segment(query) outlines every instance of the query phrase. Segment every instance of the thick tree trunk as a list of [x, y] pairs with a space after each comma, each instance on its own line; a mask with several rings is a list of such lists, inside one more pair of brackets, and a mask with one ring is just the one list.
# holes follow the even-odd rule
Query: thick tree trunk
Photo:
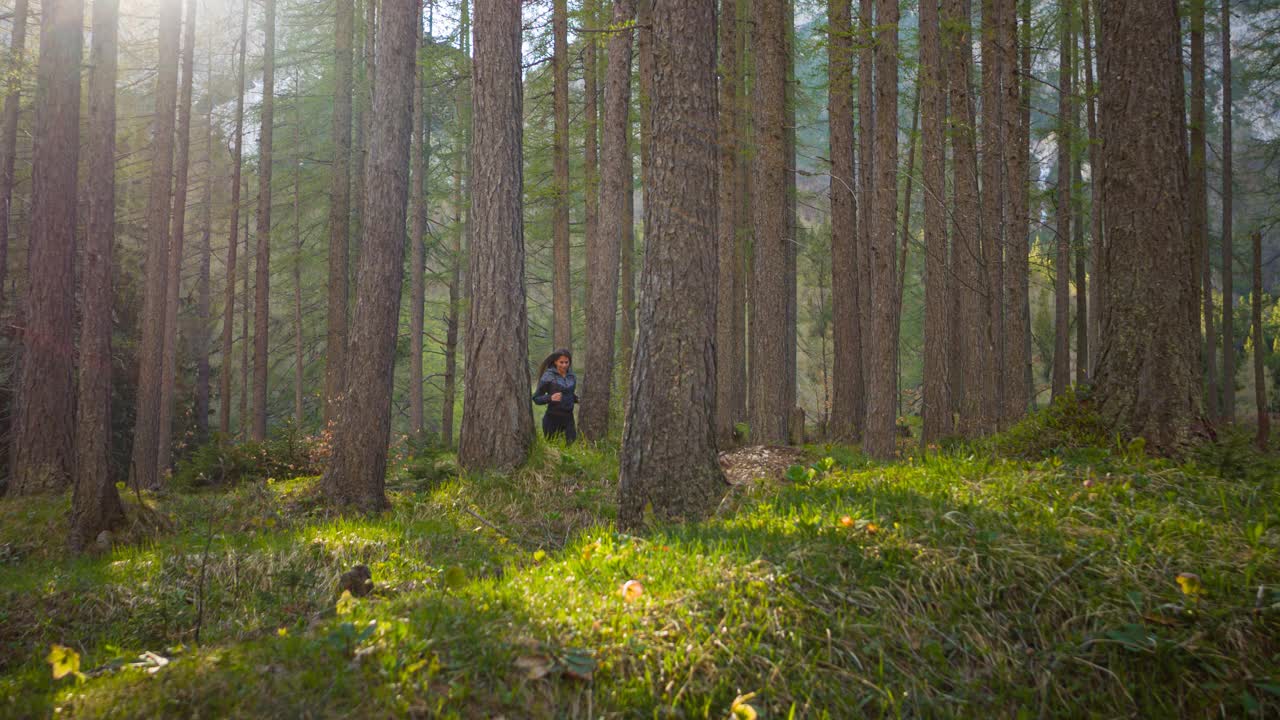
[[1000, 427], [1009, 427], [1024, 415], [1030, 403], [1030, 389], [1025, 379], [1030, 362], [1028, 330], [1027, 291], [1029, 260], [1027, 202], [1029, 151], [1022, 123], [1027, 94], [1023, 88], [1026, 78], [1018, 75], [1018, 24], [1014, 0], [1000, 0], [1002, 13], [996, 40], [1002, 57], [1001, 72], [1004, 99], [1003, 118], [1005, 142], [1004, 211], [1005, 237], [1004, 284], [1005, 312], [1003, 328], [1004, 373], [1000, 380], [1002, 404], [1000, 415]]
[[349, 235], [351, 227], [351, 140], [352, 135], [354, 14], [353, 0], [337, 0], [335, 10], [335, 72], [332, 128], [334, 149], [330, 191], [325, 364], [324, 419], [326, 427], [333, 419], [332, 409], [345, 386], [345, 373], [348, 327], [349, 257]]
[[[414, 82], [414, 118], [412, 128], [413, 187], [412, 191], [414, 211], [412, 232], [410, 242], [413, 250], [410, 272], [411, 281], [410, 344], [410, 427], [414, 434], [422, 434], [424, 427], [424, 370], [423, 351], [425, 331], [425, 295], [426, 251], [425, 242], [428, 220], [428, 195], [427, 176], [430, 165], [430, 130], [431, 120], [425, 78], [415, 63]], [[425, 48], [426, 38], [420, 31], [420, 46]]]
[[265, 440], [267, 428], [267, 387], [269, 371], [270, 272], [272, 148], [273, 134], [276, 0], [264, 0], [264, 21], [265, 33], [263, 63], [263, 80], [259, 142], [257, 240], [255, 291], [253, 412], [251, 438], [260, 442]]
[[[599, 22], [599, 0], [583, 0], [583, 13], [590, 32], [584, 33], [584, 116], [584, 194], [585, 216], [585, 247], [594, 248], [598, 242], [600, 185], [598, 149], [599, 151], [599, 69], [598, 57], [600, 37], [597, 26]], [[642, 89], [641, 102], [641, 125], [644, 126], [643, 114], [645, 103]], [[590, 273], [589, 268], [584, 285], [590, 286]], [[590, 289], [584, 289], [582, 297], [586, 308], [585, 298]], [[651, 0], [639, 0], [642, 8], [647, 2], [651, 5]], [[642, 30], [642, 37], [646, 31]]]
[[828, 62], [830, 78], [828, 104], [831, 177], [829, 192], [831, 207], [832, 306], [833, 341], [832, 402], [829, 432], [832, 439], [849, 442], [859, 440], [866, 410], [862, 366], [863, 355], [859, 303], [859, 268], [857, 254], [857, 182], [854, 165], [853, 66], [854, 49], [851, 0], [831, 0], [828, 5]]
[[522, 220], [522, 100], [520, 38], [521, 25], [520, 6], [503, 0], [477, 0], [475, 9], [474, 56], [474, 147], [484, 150], [472, 153], [473, 180], [469, 274], [471, 303], [466, 342], [466, 375], [459, 461], [466, 468], [512, 468], [523, 462], [533, 438], [526, 317]]
[[396, 341], [402, 283], [409, 181], [409, 163], [413, 111], [412, 104], [421, 21], [419, 0], [383, 0], [378, 29], [377, 61], [379, 68], [369, 139], [369, 161], [364, 204], [366, 211], [351, 342], [360, 352], [350, 356], [346, 389], [337, 407], [332, 457], [321, 480], [322, 489], [329, 503], [367, 510], [381, 510], [388, 505], [384, 491]]
[[1233, 120], [1231, 33], [1230, 0], [1221, 1], [1222, 88], [1222, 254], [1221, 281], [1223, 301], [1222, 316], [1223, 383], [1222, 420], [1226, 423], [1235, 423], [1235, 364], [1234, 315], [1233, 304], [1234, 300], [1233, 279], [1234, 272], [1233, 205]]
[[981, 0], [981, 72], [982, 94], [981, 117], [981, 256], [984, 269], [987, 305], [982, 340], [986, 356], [983, 390], [984, 414], [991, 422], [993, 427], [998, 427], [1001, 405], [1000, 382], [1006, 357], [1003, 348], [1002, 330], [1004, 325], [1003, 289], [1003, 219], [1004, 189], [1001, 179], [1005, 164], [1004, 150], [1008, 146], [1003, 134], [1004, 95], [1001, 88], [1004, 57], [999, 48], [999, 39], [1004, 0]]
[[[250, 212], [245, 212], [243, 220], [242, 234], [244, 239], [243, 249], [244, 269], [242, 274], [241, 350], [241, 359], [240, 363], [241, 377], [239, 399], [239, 419], [238, 436], [242, 439], [248, 439], [250, 429], [249, 400], [251, 367], [250, 336], [250, 318], [253, 308], [253, 298], [250, 293], [250, 281], [251, 271], [250, 262], [253, 258], [250, 252], [251, 237], [250, 232]], [[247, 197], [249, 193], [248, 178], [244, 177], [242, 196]]]
[[727, 447], [732, 443], [735, 423], [733, 396], [743, 390], [734, 384], [735, 377], [730, 370], [736, 362], [734, 337], [735, 317], [743, 308], [734, 305], [737, 246], [737, 189], [736, 177], [739, 154], [737, 139], [738, 39], [737, 0], [721, 0], [719, 16], [719, 45], [718, 128], [719, 158], [717, 226], [717, 315], [716, 338], [717, 363], [716, 414], [716, 436], [720, 447]]
[[[1034, 80], [1032, 58], [1032, 0], [1023, 0], [1021, 5], [1020, 54], [1022, 93], [1023, 101], [1020, 108], [1018, 151], [1020, 173], [1014, 211], [1019, 223], [1019, 243], [1025, 243], [1026, 249], [1020, 249], [1017, 254], [1018, 269], [1017, 276], [1017, 302], [1022, 318], [1021, 330], [1022, 366], [1021, 387], [1028, 402], [1018, 411], [1020, 415], [1036, 406], [1036, 393], [1033, 372], [1029, 285], [1029, 254], [1031, 219], [1030, 190], [1034, 179], [1038, 179], [1038, 167], [1033, 171], [1031, 164], [1031, 117]], [[1010, 374], [1018, 373], [1015, 367]]]
[[4, 300], [8, 278], [8, 259], [9, 231], [13, 188], [15, 183], [15, 168], [22, 74], [25, 51], [29, 5], [28, 0], [16, 0], [13, 13], [8, 63], [7, 67], [6, 92], [0, 124], [0, 301]]
[[178, 326], [177, 317], [184, 257], [186, 208], [190, 159], [191, 114], [194, 62], [196, 0], [186, 0], [186, 4], [181, 55], [182, 71], [176, 138], [175, 178], [169, 243], [164, 321], [162, 367], [157, 444], [157, 472], [163, 477], [171, 468], [173, 421], [177, 367]]
[[[1191, 0], [1190, 13], [1191, 87], [1189, 128], [1190, 146], [1189, 166], [1190, 214], [1192, 240], [1199, 247], [1202, 291], [1202, 320], [1204, 327], [1203, 359], [1205, 364], [1205, 388], [1206, 414], [1212, 421], [1220, 417], [1217, 360], [1217, 338], [1208, 232], [1208, 193], [1206, 171], [1206, 99], [1205, 0]], [[1101, 210], [1095, 204], [1095, 215]]]
[[[1096, 103], [1097, 96], [1094, 76], [1093, 33], [1094, 17], [1091, 11], [1090, 0], [1082, 0], [1081, 11], [1083, 39], [1083, 60], [1085, 76], [1086, 119], [1089, 138], [1088, 157], [1090, 168], [1090, 196], [1091, 200], [1088, 301], [1087, 323], [1088, 327], [1088, 346], [1095, 351], [1089, 354], [1088, 375], [1093, 376], [1097, 360], [1096, 350], [1100, 347], [1101, 279], [1103, 272], [1105, 240], [1102, 222], [1103, 214], [1103, 200], [1101, 192], [1103, 170], [1100, 151], [1101, 139], [1098, 135]], [[1203, 109], [1203, 88], [1200, 102]], [[1201, 28], [1201, 43], [1203, 43], [1203, 28]], [[1200, 52], [1203, 65], [1203, 45]]]
[[629, 179], [625, 175], [627, 166], [632, 42], [631, 23], [634, 17], [633, 0], [615, 0], [611, 28], [624, 28], [609, 35], [601, 151], [601, 183], [599, 224], [594, 246], [587, 246], [588, 287], [585, 380], [580, 415], [580, 430], [585, 438], [596, 440], [605, 437], [608, 431], [610, 403], [612, 391], [618, 292], [619, 260]]
[[951, 391], [958, 395], [959, 433], [966, 437], [974, 437], [988, 430], [992, 420], [986, 416], [984, 388], [987, 357], [984, 351], [984, 320], [989, 315], [980, 263], [979, 206], [978, 170], [970, 80], [973, 55], [969, 36], [970, 18], [965, 0], [944, 0], [942, 13], [944, 57], [948, 70], [949, 111], [948, 118], [953, 157], [952, 263], [959, 316], [953, 321], [958, 336], [960, 371]]
[[614, 375], [625, 380], [629, 375], [634, 348], [636, 299], [635, 292], [635, 216], [634, 197], [636, 189], [633, 146], [635, 137], [635, 130], [629, 118], [627, 124], [627, 147], [623, 166], [624, 206], [620, 256], [620, 315], [621, 319], [619, 359]]
[[[869, 389], [869, 369], [873, 334], [870, 319], [872, 292], [869, 255], [871, 241], [873, 197], [875, 116], [874, 111], [874, 12], [875, 0], [860, 0], [858, 40], [859, 47], [858, 68], [858, 151], [856, 161], [856, 171], [859, 195], [857, 205], [862, 211], [857, 228], [857, 242], [855, 247], [858, 275], [859, 336], [868, 340], [861, 345], [864, 397]], [[860, 425], [865, 422], [865, 401], [862, 416], [859, 420]]]
[[238, 87], [232, 163], [230, 235], [227, 250], [226, 279], [221, 347], [219, 431], [225, 437], [231, 437], [232, 381], [233, 364], [237, 260], [243, 154], [243, 132], [247, 27], [250, 0], [244, 0], [239, 45], [239, 62]]
[[[1085, 209], [1083, 199], [1077, 191], [1072, 204], [1073, 222], [1072, 246], [1074, 253], [1075, 277], [1075, 318], [1076, 352], [1075, 381], [1078, 386], [1088, 385], [1089, 379], [1089, 360], [1087, 291], [1085, 233]], [[1072, 186], [1078, 188], [1083, 184], [1081, 153], [1077, 153], [1072, 163]]]
[[[874, 196], [868, 219], [872, 229], [867, 257], [870, 265], [872, 288], [871, 326], [875, 337], [892, 339], [897, 337], [897, 305], [893, 298], [896, 287], [894, 263], [897, 204], [898, 130], [898, 71], [897, 62], [899, 13], [898, 0], [878, 0], [876, 11], [875, 58], [875, 141], [873, 166]], [[895, 454], [896, 432], [896, 398], [895, 349], [891, 341], [873, 344], [868, 353], [867, 378], [867, 412], [863, 446], [868, 455], [877, 459], [892, 459]]]
[[86, 185], [87, 216], [82, 281], [81, 343], [77, 411], [75, 479], [69, 538], [71, 549], [81, 551], [102, 532], [114, 528], [126, 518], [110, 471], [111, 415], [112, 246], [114, 242], [115, 178], [115, 88], [117, 64], [117, 28], [118, 6], [115, 0], [98, 0], [93, 4], [86, 151]]
[[446, 322], [445, 370], [442, 421], [442, 436], [447, 448], [452, 446], [457, 387], [457, 351], [459, 339], [462, 282], [463, 242], [466, 237], [468, 224], [465, 218], [468, 211], [464, 186], [464, 173], [469, 171], [468, 159], [470, 155], [472, 106], [470, 91], [470, 28], [467, 1], [461, 4], [462, 9], [459, 31], [459, 46], [465, 65], [466, 73], [458, 79], [455, 89], [455, 116], [458, 120], [460, 134], [454, 156], [454, 210], [456, 215], [452, 236], [449, 293], [449, 307]]
[[195, 401], [197, 443], [204, 443], [208, 441], [209, 429], [212, 335], [212, 324], [211, 311], [212, 295], [211, 280], [212, 190], [214, 178], [213, 141], [213, 51], [211, 43], [207, 48], [206, 93], [206, 126], [204, 155], [205, 173], [201, 211], [201, 233], [197, 288], [197, 312], [199, 324], [194, 351], [197, 363]]
[[789, 436], [788, 380], [787, 265], [789, 222], [787, 217], [786, 94], [786, 31], [784, 6], [789, 0], [755, 0], [753, 4], [755, 77], [753, 88], [753, 122], [755, 135], [753, 219], [754, 235], [753, 279], [756, 300], [752, 308], [750, 340], [753, 348], [750, 372], [753, 397], [751, 437], [753, 443], [785, 444]]
[[1256, 445], [1261, 452], [1266, 452], [1268, 448], [1270, 422], [1265, 381], [1264, 362], [1268, 347], [1264, 339], [1262, 315], [1262, 299], [1263, 287], [1262, 283], [1261, 230], [1255, 230], [1252, 235], [1252, 299], [1253, 363], [1257, 422]]
[[794, 412], [797, 404], [798, 364], [798, 272], [796, 152], [795, 62], [794, 47], [795, 28], [793, 0], [787, 0], [783, 7], [784, 47], [784, 109], [783, 134], [785, 178], [785, 207], [786, 231], [784, 277], [785, 281], [786, 327], [783, 357], [785, 370], [784, 407], [788, 416], [788, 442], [794, 444], [796, 438], [804, 439], [803, 421], [797, 429], [793, 421], [804, 418]]
[[1071, 148], [1074, 120], [1072, 95], [1073, 89], [1072, 50], [1074, 43], [1072, 29], [1072, 0], [1062, 0], [1060, 20], [1059, 97], [1057, 138], [1057, 184], [1055, 216], [1056, 253], [1054, 265], [1055, 280], [1054, 325], [1055, 340], [1051, 382], [1052, 397], [1056, 399], [1066, 392], [1071, 383], [1070, 374], [1070, 288], [1071, 278], [1070, 255], [1071, 227]]
[[947, 290], [948, 242], [946, 230], [945, 123], [946, 108], [945, 91], [945, 72], [942, 62], [938, 0], [920, 0], [920, 83], [924, 165], [923, 171], [925, 267], [925, 304], [922, 444], [928, 446], [954, 433], [950, 399], [949, 365], [953, 360], [948, 351], [949, 328], [952, 314]]
[[171, 202], [173, 175], [174, 116], [177, 99], [177, 77], [181, 20], [181, 3], [163, 3], [160, 10], [158, 71], [156, 85], [156, 110], [153, 122], [153, 153], [147, 215], [148, 250], [145, 268], [145, 290], [143, 306], [136, 416], [130, 479], [134, 487], [146, 489], [158, 487], [160, 480], [157, 467], [160, 425], [160, 388], [163, 371], [163, 355]]
[[556, 348], [571, 348], [573, 336], [572, 329], [570, 259], [570, 187], [568, 153], [568, 85], [567, 0], [553, 0], [553, 84], [554, 130], [553, 157], [555, 189], [553, 227], [553, 342]]
[[294, 349], [295, 353], [294, 374], [294, 416], [295, 428], [301, 428], [305, 419], [304, 396], [304, 335], [302, 301], [302, 271], [303, 243], [301, 227], [301, 183], [302, 147], [301, 128], [302, 122], [300, 89], [301, 79], [295, 68], [293, 107], [293, 146], [294, 156], [292, 160], [294, 257], [293, 268], [294, 302]]
[[619, 523], [627, 529], [642, 525], [647, 506], [658, 519], [702, 518], [714, 508], [727, 488], [716, 455], [715, 422], [716, 360], [715, 356], [717, 147], [716, 143], [715, 44], [703, 42], [715, 28], [715, 0], [673, 0], [657, 3], [653, 14], [652, 145], [645, 206], [646, 250], [641, 285], [637, 343], [620, 465]]
[[1195, 290], [1185, 269], [1193, 263], [1191, 243], [1178, 241], [1191, 235], [1186, 213], [1187, 189], [1180, 118], [1170, 110], [1183, 105], [1178, 57], [1176, 4], [1166, 0], [1138, 0], [1121, 4], [1105, 3], [1101, 6], [1101, 137], [1108, 139], [1103, 146], [1105, 213], [1104, 223], [1109, 237], [1104, 285], [1103, 342], [1098, 359], [1095, 397], [1099, 412], [1124, 434], [1144, 437], [1150, 450], [1175, 453], [1185, 447], [1200, 411], [1201, 385], [1196, 345], [1189, 337], [1190, 328], [1182, 314], [1169, 309], [1185, 307]]
[[[363, 0], [364, 17], [363, 28], [363, 54], [361, 60], [361, 81], [356, 91], [357, 99], [354, 105], [354, 165], [353, 192], [354, 204], [351, 215], [354, 241], [349, 248], [349, 261], [353, 275], [348, 289], [354, 289], [359, 263], [360, 242], [366, 210], [364, 204], [368, 160], [370, 127], [376, 72], [376, 21], [378, 0]], [[467, 0], [462, 1], [464, 15]], [[348, 344], [351, 331], [348, 327]], [[348, 305], [352, 302], [349, 296]]]
[[[718, 372], [727, 372], [733, 377], [737, 391], [733, 396], [733, 416], [735, 423], [747, 421], [749, 388], [747, 370], [748, 355], [747, 336], [748, 304], [748, 287], [751, 278], [749, 251], [752, 236], [751, 199], [751, 163], [747, 154], [752, 144], [751, 133], [752, 110], [749, 89], [752, 80], [750, 49], [750, 0], [738, 0], [737, 15], [739, 24], [738, 41], [738, 69], [736, 119], [737, 144], [739, 148], [735, 177], [737, 205], [734, 210], [737, 239], [735, 258], [735, 285], [732, 305], [734, 325], [732, 336], [734, 345], [734, 364], [728, 368], [718, 367]], [[647, 74], [641, 70], [642, 85]], [[645, 56], [642, 42], [642, 64]], [[641, 32], [642, 39], [648, 34]]]

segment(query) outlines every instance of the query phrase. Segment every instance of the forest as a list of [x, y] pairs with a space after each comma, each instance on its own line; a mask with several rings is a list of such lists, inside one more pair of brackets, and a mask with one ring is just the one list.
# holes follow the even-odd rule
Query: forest
[[1280, 453], [1270, 434], [1280, 400], [1280, 1], [1266, 0], [0, 0], [0, 717], [778, 717], [1267, 717], [1280, 714]]

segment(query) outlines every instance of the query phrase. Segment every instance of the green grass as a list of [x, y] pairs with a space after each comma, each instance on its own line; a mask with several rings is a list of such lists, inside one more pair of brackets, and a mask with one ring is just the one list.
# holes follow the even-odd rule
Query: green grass
[[[1226, 463], [1211, 453], [1180, 464], [1146, 458], [1138, 449], [1076, 448], [1039, 460], [1013, 459], [960, 447], [882, 467], [846, 447], [810, 448], [836, 462], [798, 483], [765, 481], [735, 488], [714, 518], [698, 524], [656, 527], [636, 537], [614, 530], [617, 458], [609, 449], [538, 445], [526, 467], [512, 475], [441, 476], [410, 461], [392, 473], [389, 512], [373, 518], [331, 516], [313, 500], [309, 478], [147, 498], [163, 518], [124, 532], [111, 552], [82, 560], [63, 557], [66, 499], [0, 500], [0, 716], [203, 717], [725, 717], [748, 706], [768, 718], [926, 717], [1273, 716], [1280, 712], [1280, 482], [1273, 460]], [[370, 597], [336, 602], [337, 576], [361, 561], [371, 568], [377, 589]], [[45, 657], [55, 642], [77, 650], [85, 677], [54, 680]], [[172, 660], [154, 673], [122, 665], [147, 650]], [[1199, 575], [1203, 594], [1185, 596], [1175, 578], [1184, 571]], [[620, 590], [631, 579], [644, 589], [628, 601]], [[204, 616], [195, 642], [202, 565]], [[1221, 478], [1222, 468], [1244, 468], [1239, 477]]]

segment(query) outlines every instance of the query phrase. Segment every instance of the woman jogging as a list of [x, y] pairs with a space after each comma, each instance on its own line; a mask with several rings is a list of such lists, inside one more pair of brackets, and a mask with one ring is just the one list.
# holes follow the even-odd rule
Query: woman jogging
[[576, 439], [576, 430], [573, 413], [575, 404], [580, 400], [575, 394], [576, 378], [571, 369], [571, 353], [563, 348], [550, 354], [541, 364], [538, 374], [537, 389], [533, 398], [535, 404], [548, 406], [542, 422], [544, 435], [548, 438], [558, 434], [563, 436], [566, 442], [573, 443]]

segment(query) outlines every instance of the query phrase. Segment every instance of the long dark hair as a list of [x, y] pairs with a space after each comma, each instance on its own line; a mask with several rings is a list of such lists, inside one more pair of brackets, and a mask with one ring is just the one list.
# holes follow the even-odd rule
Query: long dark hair
[[545, 358], [540, 365], [536, 374], [536, 379], [540, 380], [543, 375], [548, 369], [553, 368], [557, 360], [562, 356], [567, 357], [572, 365], [572, 355], [570, 351], [566, 349], [559, 349], [554, 351]]

